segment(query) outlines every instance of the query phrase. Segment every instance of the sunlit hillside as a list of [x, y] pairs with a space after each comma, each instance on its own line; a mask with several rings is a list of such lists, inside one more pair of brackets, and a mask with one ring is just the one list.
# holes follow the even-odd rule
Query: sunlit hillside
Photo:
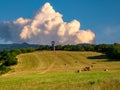
[[[104, 90], [107, 88], [114, 88], [108, 90], [114, 90], [112, 89], [118, 90], [119, 87], [120, 89], [120, 62], [118, 61], [108, 61], [104, 55], [100, 53], [94, 52], [78, 52], [58, 51], [54, 52], [50, 51], [38, 51], [36, 52], [28, 53], [19, 55], [17, 56], [18, 60], [18, 65], [12, 67], [12, 70], [8, 73], [1, 76], [0, 77], [0, 90], [14, 90], [18, 89], [23, 90], [34, 90], [38, 89], [53, 90], [81, 90], [93, 90], [94, 87], [95, 89], [96, 90]], [[86, 67], [90, 67], [90, 69], [89, 71], [85, 71], [84, 68]], [[112, 86], [111, 85], [111, 84], [115, 84], [114, 87]], [[86, 87], [83, 86], [86, 85]]]

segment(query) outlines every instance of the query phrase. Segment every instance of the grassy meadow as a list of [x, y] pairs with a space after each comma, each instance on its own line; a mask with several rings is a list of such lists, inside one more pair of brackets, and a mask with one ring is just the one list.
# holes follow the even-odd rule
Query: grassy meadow
[[[120, 86], [120, 61], [109, 61], [103, 54], [95, 52], [79, 52], [59, 51], [53, 52], [51, 51], [39, 51], [35, 52], [18, 55], [17, 57], [19, 63], [15, 66], [11, 66], [12, 70], [6, 74], [0, 76], [0, 90], [119, 90]], [[92, 67], [90, 71], [82, 71], [84, 67], [86, 67], [87, 66], [92, 66]], [[106, 69], [109, 71], [104, 71]], [[79, 69], [79, 73], [77, 72]]]

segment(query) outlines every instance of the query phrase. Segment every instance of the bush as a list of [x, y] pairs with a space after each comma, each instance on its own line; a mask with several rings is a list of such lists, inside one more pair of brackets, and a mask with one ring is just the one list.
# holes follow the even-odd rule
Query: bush
[[16, 56], [17, 54], [16, 53], [12, 51], [13, 52], [9, 51], [3, 50], [5, 51], [0, 52], [0, 61], [1, 65], [8, 66], [14, 65], [18, 63]]
[[111, 45], [113, 46], [109, 47], [106, 53], [107, 56], [112, 59], [120, 59], [120, 46]]
[[17, 58], [13, 57], [10, 59], [9, 59], [2, 64], [6, 66], [16, 65], [18, 63]]
[[3, 65], [1, 65], [0, 68], [0, 74], [4, 74], [11, 70], [11, 69]]

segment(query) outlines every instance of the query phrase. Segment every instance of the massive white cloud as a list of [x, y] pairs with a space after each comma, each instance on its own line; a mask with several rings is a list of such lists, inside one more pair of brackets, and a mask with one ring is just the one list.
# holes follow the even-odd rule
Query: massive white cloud
[[50, 41], [54, 41], [58, 44], [63, 44], [61, 45], [67, 44], [71, 44], [88, 43], [93, 43], [95, 36], [95, 34], [90, 30], [80, 30], [80, 22], [76, 20], [74, 20], [68, 23], [63, 21], [62, 16], [59, 12], [56, 12], [50, 4], [51, 3], [46, 3], [38, 12], [32, 19], [26, 19], [21, 17], [16, 20], [17, 21], [9, 22], [4, 22], [0, 23], [0, 39], [4, 39], [4, 41], [12, 41], [13, 43], [24, 42], [39, 44], [45, 44], [43, 45], [49, 44], [52, 42]]

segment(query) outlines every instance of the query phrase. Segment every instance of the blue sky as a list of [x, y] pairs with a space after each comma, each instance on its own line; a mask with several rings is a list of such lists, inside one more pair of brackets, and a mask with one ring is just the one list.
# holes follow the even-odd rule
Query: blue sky
[[0, 0], [0, 22], [7, 21], [11, 21], [15, 20], [20, 17], [28, 18], [32, 18], [36, 13], [41, 6], [44, 5], [45, 2], [49, 2], [57, 12], [60, 12], [63, 16], [63, 20], [67, 22], [72, 21], [70, 20], [77, 19], [81, 24], [81, 29], [90, 29], [96, 34], [96, 38], [95, 42], [98, 43], [120, 43], [120, 34], [119, 36], [120, 30], [120, 0]]

